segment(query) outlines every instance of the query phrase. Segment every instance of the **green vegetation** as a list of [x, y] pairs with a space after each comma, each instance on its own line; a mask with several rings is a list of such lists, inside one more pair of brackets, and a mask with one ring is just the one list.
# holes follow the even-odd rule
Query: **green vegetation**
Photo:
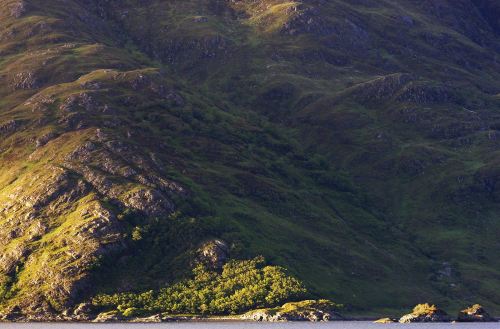
[[[112, 308], [117, 310], [127, 317], [142, 314], [162, 313], [179, 314], [238, 314], [251, 309], [274, 306], [289, 300], [298, 299], [306, 295], [306, 291], [301, 282], [285, 273], [285, 269], [275, 266], [264, 266], [264, 258], [257, 258], [247, 261], [238, 261], [234, 260], [224, 265], [221, 273], [208, 270], [202, 265], [197, 266], [193, 271], [193, 277], [157, 291], [149, 291], [142, 293], [123, 293], [111, 295], [100, 295], [91, 300], [95, 306], [108, 311]], [[292, 307], [291, 303], [287, 306]]]
[[429, 303], [425, 303], [423, 304], [419, 304], [414, 307], [412, 313], [413, 314], [418, 316], [419, 315], [424, 315], [433, 313], [437, 311], [438, 309], [435, 305], [427, 304]]
[[[120, 291], [152, 292], [153, 300], [160, 297], [159, 285], [173, 287], [194, 280], [190, 268], [203, 241], [219, 239], [227, 243], [230, 257], [241, 260], [263, 255], [272, 265], [285, 268], [307, 288], [311, 298], [335, 298], [358, 314], [395, 314], [421, 300], [432, 300], [446, 309], [456, 309], [472, 298], [494, 312], [500, 312], [499, 181], [500, 96], [498, 6], [494, 0], [440, 1], [439, 6], [409, 0], [363, 1], [214, 0], [124, 1], [3, 0], [0, 17], [0, 309], [18, 306], [27, 312], [63, 312], [99, 293], [111, 296]], [[116, 312], [134, 314], [142, 311], [142, 305], [112, 305]], [[223, 304], [217, 306], [229, 313], [234, 310]], [[191, 309], [202, 311], [200, 302]]]

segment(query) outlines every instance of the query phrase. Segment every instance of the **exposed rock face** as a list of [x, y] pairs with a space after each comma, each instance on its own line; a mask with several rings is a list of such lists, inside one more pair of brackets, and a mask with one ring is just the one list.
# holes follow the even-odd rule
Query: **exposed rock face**
[[74, 309], [73, 314], [73, 318], [78, 321], [87, 321], [95, 317], [95, 310], [94, 306], [90, 303], [81, 303]]
[[309, 321], [313, 322], [326, 321], [342, 320], [342, 316], [338, 313], [330, 302], [323, 300], [316, 301], [312, 300], [308, 300], [300, 302], [284, 304], [281, 308], [271, 309], [264, 309], [251, 311], [241, 316], [242, 320], [247, 320], [263, 322], [278, 322], [301, 321]]
[[16, 74], [13, 78], [11, 83], [13, 88], [13, 89], [17, 90], [22, 89], [33, 89], [38, 87], [39, 86], [39, 82], [35, 73], [31, 71], [26, 71], [28, 72], [21, 72]]
[[127, 195], [124, 202], [126, 206], [140, 211], [144, 213], [149, 216], [166, 216], [174, 211], [174, 206], [172, 202], [165, 198], [165, 197], [161, 192], [151, 189], [139, 189], [141, 190], [134, 191]]
[[57, 133], [51, 132], [44, 135], [43, 135], [36, 139], [35, 144], [37, 148], [41, 147], [48, 143], [51, 140], [57, 137], [59, 135], [55, 134]]
[[206, 265], [211, 269], [220, 270], [227, 261], [229, 257], [229, 248], [227, 244], [223, 241], [218, 239], [214, 239], [203, 244], [203, 246], [199, 248], [198, 253], [198, 261]]
[[318, 322], [321, 321], [329, 321], [333, 318], [332, 314], [321, 311], [313, 311], [299, 312], [292, 314], [278, 312], [274, 314], [270, 313], [265, 310], [258, 310], [260, 311], [255, 311], [250, 314], [242, 316], [242, 319], [247, 320], [262, 322], [286, 322], [295, 321], [293, 322], [302, 321]]
[[[120, 242], [122, 235], [115, 215], [98, 200], [92, 197], [92, 191], [84, 181], [72, 179], [66, 171], [59, 168], [53, 168], [53, 177], [44, 177], [32, 178], [31, 186], [28, 185], [31, 179], [26, 182], [20, 181], [17, 189], [13, 189], [10, 202], [3, 202], [5, 208], [0, 211], [2, 215], [14, 212], [23, 216], [9, 222], [1, 224], [0, 245], [4, 251], [0, 258], [0, 270], [9, 276], [14, 274], [17, 266], [24, 266], [30, 269], [29, 273], [17, 277], [13, 284], [24, 291], [19, 295], [17, 304], [25, 315], [42, 317], [70, 307], [89, 286], [89, 269], [96, 264], [98, 258], [123, 248]], [[72, 218], [61, 225], [45, 218], [56, 218], [62, 215]], [[51, 244], [51, 248], [41, 248], [34, 243], [42, 237]], [[9, 243], [13, 236], [20, 235], [24, 237], [14, 248]], [[83, 198], [87, 201], [78, 208], [72, 209], [68, 205], [72, 202], [82, 202]], [[50, 289], [40, 290], [47, 282], [50, 282]], [[27, 188], [31, 188], [31, 194], [25, 196], [24, 192]]]
[[14, 120], [10, 120], [6, 122], [1, 124], [0, 125], [0, 135], [6, 135], [14, 132], [19, 128], [20, 124], [18, 121]]
[[402, 316], [399, 320], [400, 323], [437, 322], [449, 322], [452, 320], [447, 313], [433, 305], [425, 304], [420, 304], [415, 307], [412, 313]]
[[27, 5], [24, 0], [19, 0], [15, 2], [10, 6], [10, 13], [12, 17], [16, 18], [20, 18], [27, 10]]
[[409, 314], [405, 315], [399, 319], [400, 324], [401, 323], [428, 322], [447, 322], [451, 321], [449, 317], [446, 313], [434, 313], [430, 314], [426, 314], [428, 315], [420, 314], [421, 315]]
[[101, 313], [92, 321], [95, 322], [99, 323], [106, 322], [114, 322], [122, 320], [124, 320], [123, 315], [122, 317], [120, 313], [114, 311], [110, 312]]
[[496, 322], [497, 320], [490, 315], [481, 305], [477, 304], [474, 305], [459, 312], [457, 321], [462, 322]]

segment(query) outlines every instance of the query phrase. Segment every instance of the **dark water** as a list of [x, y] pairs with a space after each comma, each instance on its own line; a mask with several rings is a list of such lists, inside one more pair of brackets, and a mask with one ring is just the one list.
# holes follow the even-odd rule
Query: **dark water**
[[210, 322], [190, 322], [188, 323], [131, 324], [124, 323], [122, 324], [113, 323], [103, 324], [75, 324], [61, 323], [57, 324], [43, 323], [14, 324], [6, 323], [0, 323], [0, 329], [19, 329], [23, 328], [30, 329], [61, 329], [65, 328], [84, 329], [116, 329], [120, 328], [139, 329], [158, 329], [162, 328], [185, 329], [248, 329], [257, 328], [284, 329], [334, 329], [353, 329], [392, 328], [412, 328], [425, 329], [430, 328], [434, 329], [451, 328], [457, 328], [464, 329], [468, 328], [479, 329], [500, 329], [500, 323], [469, 324], [461, 323], [455, 324], [449, 323], [427, 324], [376, 324], [369, 322], [341, 322], [319, 323], [266, 323], [244, 322], [224, 322], [220, 323]]

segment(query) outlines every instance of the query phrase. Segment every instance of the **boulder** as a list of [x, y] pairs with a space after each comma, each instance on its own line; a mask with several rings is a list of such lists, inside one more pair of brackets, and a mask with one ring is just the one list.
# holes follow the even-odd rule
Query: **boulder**
[[460, 322], [496, 322], [497, 320], [490, 315], [481, 305], [477, 304], [475, 304], [470, 307], [460, 311], [458, 315], [457, 321]]
[[198, 261], [203, 264], [207, 265], [211, 269], [220, 270], [227, 261], [229, 257], [229, 248], [225, 242], [218, 239], [214, 239], [204, 243], [198, 250]]
[[81, 303], [74, 309], [73, 314], [73, 318], [74, 320], [83, 321], [87, 321], [94, 317], [96, 309], [95, 308], [91, 303]]
[[146, 187], [137, 189], [130, 192], [125, 196], [124, 203], [127, 207], [140, 211], [149, 216], [156, 217], [162, 217], [167, 215], [173, 212], [175, 208], [174, 205], [164, 194], [157, 190]]
[[105, 322], [112, 322], [123, 321], [124, 319], [120, 312], [116, 311], [112, 311], [108, 312], [104, 312], [99, 314], [93, 321], [94, 322], [102, 323]]
[[379, 319], [373, 322], [375, 323], [382, 324], [386, 324], [398, 322], [397, 320], [389, 318], [383, 318]]
[[130, 322], [139, 323], [158, 323], [163, 322], [163, 319], [161, 315], [160, 314], [156, 314], [148, 317], [140, 317], [130, 320]]
[[303, 321], [317, 322], [326, 321], [341, 320], [342, 316], [336, 312], [337, 305], [327, 300], [306, 300], [301, 302], [285, 303], [282, 307], [278, 308], [261, 309], [248, 312], [240, 317], [241, 319], [246, 320], [266, 322], [280, 322]]
[[402, 316], [399, 320], [400, 323], [407, 323], [430, 322], [450, 322], [451, 320], [448, 314], [444, 311], [438, 308], [434, 305], [432, 305], [425, 303], [427, 304], [419, 304], [414, 308], [412, 313]]

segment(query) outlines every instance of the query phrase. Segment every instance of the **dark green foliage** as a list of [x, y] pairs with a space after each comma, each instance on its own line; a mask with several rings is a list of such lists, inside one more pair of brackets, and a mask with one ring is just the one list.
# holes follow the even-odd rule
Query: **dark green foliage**
[[233, 260], [224, 265], [221, 273], [210, 271], [200, 265], [193, 270], [193, 277], [157, 291], [149, 291], [142, 293], [123, 293], [111, 295], [100, 295], [92, 299], [92, 303], [96, 306], [108, 310], [112, 308], [119, 310], [126, 316], [141, 314], [164, 312], [175, 314], [237, 314], [251, 309], [275, 306], [289, 300], [294, 300], [304, 296], [307, 292], [301, 282], [287, 274], [283, 268], [275, 266], [265, 266], [263, 258], [259, 257], [252, 260], [242, 261]]

